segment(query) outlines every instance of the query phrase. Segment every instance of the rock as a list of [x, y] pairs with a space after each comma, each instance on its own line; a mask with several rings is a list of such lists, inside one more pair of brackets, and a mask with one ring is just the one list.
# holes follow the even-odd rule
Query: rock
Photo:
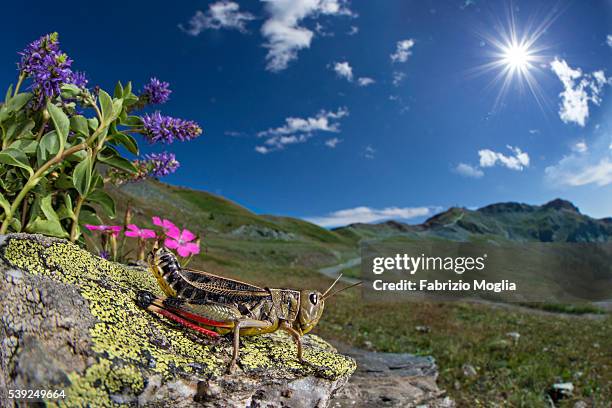
[[418, 332], [423, 333], [429, 333], [431, 330], [429, 326], [421, 325], [417, 326], [415, 326], [415, 330]]
[[212, 407], [326, 407], [334, 395], [346, 382], [356, 368], [354, 359], [341, 355], [328, 343], [313, 334], [304, 337], [304, 356], [310, 365], [302, 365], [296, 359], [296, 349], [290, 337], [282, 333], [242, 338], [240, 367], [232, 376], [225, 373], [232, 352], [229, 340], [211, 341], [137, 307], [134, 302], [135, 293], [142, 289], [161, 294], [154, 278], [145, 269], [128, 267], [101, 259], [66, 241], [36, 235], [12, 234], [0, 239], [0, 407], [13, 406], [13, 401], [6, 399], [8, 389], [63, 389], [71, 406], [108, 406], [119, 404], [184, 407], [189, 406]]
[[505, 334], [512, 339], [515, 345], [518, 344], [521, 334], [517, 332], [509, 332]]
[[477, 371], [472, 365], [468, 364], [464, 364], [462, 367], [463, 375], [466, 377], [473, 377], [477, 376]]
[[265, 239], [287, 241], [292, 241], [297, 239], [298, 237], [296, 234], [283, 231], [266, 227], [250, 225], [243, 225], [230, 232], [232, 236], [236, 236], [259, 239]]
[[389, 353], [371, 352], [339, 345], [337, 347], [344, 353], [356, 359], [358, 363], [358, 368], [347, 384], [332, 400], [332, 407], [408, 407], [425, 406], [430, 408], [455, 407], [454, 402], [444, 396], [445, 392], [439, 389], [436, 383], [438, 369], [433, 358], [413, 355], [405, 353]]
[[582, 401], [577, 401], [573, 406], [573, 408], [588, 408], [589, 406], [586, 402]]
[[571, 397], [573, 393], [574, 388], [573, 383], [567, 382], [565, 383], [557, 383], [552, 385], [548, 393], [550, 397], [555, 403], [562, 399]]

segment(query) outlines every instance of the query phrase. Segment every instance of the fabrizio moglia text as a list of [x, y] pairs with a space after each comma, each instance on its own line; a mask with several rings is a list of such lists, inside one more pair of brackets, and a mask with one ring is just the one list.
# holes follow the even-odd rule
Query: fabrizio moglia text
[[381, 279], [373, 281], [373, 289], [379, 291], [443, 291], [447, 292], [460, 291], [491, 291], [497, 293], [507, 291], [516, 291], [516, 284], [508, 280], [504, 280], [496, 282], [489, 282], [485, 280], [475, 280], [471, 283], [460, 280], [456, 281], [452, 281], [428, 280], [422, 279], [418, 281], [402, 280], [394, 282], [385, 282]]
[[[387, 271], [391, 271], [412, 276], [421, 271], [433, 273], [437, 271], [454, 272], [457, 276], [470, 271], [481, 271], [485, 269], [487, 254], [477, 257], [451, 257], [429, 256], [422, 254], [418, 256], [411, 256], [407, 254], [398, 254], [388, 257], [376, 257], [372, 259], [372, 274], [380, 275]], [[392, 282], [388, 282], [381, 279], [374, 279], [372, 284], [373, 289], [377, 291], [413, 291], [442, 292], [479, 291], [495, 292], [517, 291], [516, 283], [505, 279], [500, 281], [490, 282], [484, 279], [475, 279], [471, 281], [458, 279], [416, 279], [412, 280], [402, 279]]]

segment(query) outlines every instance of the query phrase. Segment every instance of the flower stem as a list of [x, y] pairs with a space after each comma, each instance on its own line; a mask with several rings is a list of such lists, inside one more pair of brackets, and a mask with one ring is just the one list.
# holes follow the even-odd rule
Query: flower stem
[[190, 254], [189, 256], [182, 265], [183, 268], [187, 267], [187, 266], [193, 257], [193, 254]]
[[70, 240], [71, 242], [75, 242], [77, 238], [77, 236], [79, 232], [79, 220], [80, 212], [83, 202], [84, 204], [85, 199], [83, 196], [79, 195], [77, 199], [74, 211], [74, 217], [71, 228], [70, 236]]
[[26, 76], [23, 72], [19, 76], [18, 81], [15, 88], [13, 95], [13, 96], [17, 95], [24, 80]]

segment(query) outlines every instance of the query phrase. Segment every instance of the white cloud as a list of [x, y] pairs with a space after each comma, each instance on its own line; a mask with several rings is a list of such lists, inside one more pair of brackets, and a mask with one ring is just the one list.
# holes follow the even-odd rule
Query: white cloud
[[541, 133], [539, 129], [531, 129], [530, 128], [529, 133], [533, 135], [534, 134], [539, 134]]
[[484, 172], [480, 169], [478, 167], [474, 166], [464, 163], [460, 163], [455, 167], [454, 171], [459, 174], [466, 177], [475, 178], [480, 178], [484, 176]]
[[546, 179], [555, 184], [575, 187], [590, 184], [595, 184], [599, 186], [605, 186], [612, 183], [612, 161], [606, 157], [602, 158], [594, 164], [586, 163], [579, 155], [573, 154], [562, 158], [557, 165], [546, 167], [545, 172]]
[[394, 86], [399, 86], [404, 79], [406, 75], [405, 73], [398, 71], [394, 71], [392, 75], [392, 82]]
[[309, 48], [314, 34], [310, 29], [300, 25], [303, 20], [309, 17], [315, 17], [322, 15], [338, 16], [343, 15], [354, 16], [347, 5], [348, 0], [276, 0], [265, 2], [265, 9], [269, 17], [262, 26], [261, 31], [262, 35], [266, 40], [264, 47], [268, 48], [266, 69], [273, 72], [277, 72], [286, 69], [289, 63], [297, 58], [298, 51]]
[[396, 51], [390, 55], [391, 61], [395, 63], [396, 62], [400, 62], [402, 63], [407, 61], [409, 56], [413, 54], [411, 50], [414, 45], [415, 45], [415, 41], [412, 39], [408, 39], [404, 40], [401, 40], [396, 43]]
[[359, 86], [361, 86], [363, 87], [371, 85], [375, 83], [375, 81], [373, 78], [367, 77], [360, 77], [357, 82]]
[[338, 76], [347, 80], [350, 82], [353, 81], [353, 75], [352, 68], [349, 63], [345, 61], [346, 62], [335, 62], [333, 66], [333, 69]]
[[[354, 79], [353, 69], [348, 61], [343, 62], [335, 62], [331, 67], [334, 71], [338, 77], [343, 78], [352, 83]], [[363, 87], [368, 86], [375, 83], [375, 79], [368, 77], [359, 77], [357, 80], [357, 85]]]
[[522, 152], [518, 147], [506, 146], [514, 155], [509, 156], [487, 149], [483, 149], [478, 152], [480, 159], [480, 167], [486, 168], [487, 167], [492, 167], [499, 163], [499, 165], [506, 167], [512, 170], [522, 171], [524, 168], [529, 166], [530, 160], [529, 156], [526, 152]]
[[256, 19], [251, 13], [239, 11], [239, 4], [235, 2], [224, 0], [209, 4], [209, 8], [206, 12], [198, 11], [189, 21], [187, 27], [179, 25], [180, 28], [189, 35], [196, 36], [206, 29], [234, 29], [244, 33], [247, 32], [246, 25], [249, 21]]
[[335, 137], [325, 141], [325, 145], [330, 148], [335, 148], [338, 144], [342, 142], [342, 140], [336, 137]]
[[579, 141], [572, 146], [572, 150], [577, 153], [584, 153], [588, 151], [588, 146], [585, 141]]
[[[610, 141], [612, 138], [609, 133], [604, 133], [590, 142], [588, 146], [583, 142], [579, 142], [571, 147], [572, 152], [564, 156], [555, 164], [550, 166], [545, 169], [545, 179], [548, 184], [555, 186], [564, 186], [575, 187], [587, 185], [607, 186], [612, 184], [612, 145]], [[580, 143], [584, 143], [584, 147], [580, 146]]]
[[305, 220], [324, 227], [333, 227], [342, 226], [354, 223], [370, 223], [379, 222], [391, 219], [404, 220], [427, 216], [432, 213], [432, 209], [428, 207], [390, 207], [378, 209], [362, 206], [359, 207], [341, 210], [333, 212], [324, 216], [314, 217], [306, 217]]
[[369, 145], [365, 147], [364, 152], [364, 157], [367, 159], [374, 159], [376, 151], [372, 146]]
[[590, 74], [584, 74], [580, 68], [574, 69], [569, 66], [565, 60], [556, 58], [550, 64], [551, 70], [555, 73], [562, 83], [564, 87], [564, 91], [560, 93], [561, 101], [559, 113], [561, 120], [566, 123], [573, 122], [580, 126], [584, 127], [589, 116], [589, 102], [596, 105], [601, 105], [601, 95], [604, 86], [608, 81], [603, 71], [597, 71]]
[[353, 36], [351, 35], [356, 35], [359, 31], [359, 27], [355, 26], [351, 26], [349, 32], [348, 30], [347, 34]]
[[342, 107], [335, 110], [337, 112], [321, 110], [316, 116], [307, 118], [291, 117], [285, 119], [285, 124], [279, 127], [273, 128], [258, 132], [257, 136], [265, 139], [262, 145], [257, 146], [255, 149], [258, 153], [265, 154], [275, 151], [282, 150], [288, 145], [304, 143], [310, 139], [316, 132], [326, 132], [337, 133], [341, 130], [339, 120], [349, 115], [348, 108]]
[[610, 47], [612, 47], [612, 34], [608, 34], [606, 40], [607, 45]]

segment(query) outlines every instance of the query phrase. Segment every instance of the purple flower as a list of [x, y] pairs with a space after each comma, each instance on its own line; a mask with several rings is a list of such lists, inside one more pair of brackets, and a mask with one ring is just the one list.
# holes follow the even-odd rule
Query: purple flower
[[173, 173], [177, 170], [180, 164], [176, 159], [175, 154], [166, 152], [161, 153], [153, 153], [145, 156], [146, 160], [145, 162], [148, 174], [155, 177], [163, 177]]
[[71, 77], [68, 82], [73, 84], [79, 87], [80, 88], [86, 88], [87, 85], [89, 81], [88, 80], [84, 72], [76, 71], [72, 73]]
[[146, 101], [147, 103], [156, 104], [162, 104], [168, 101], [170, 95], [172, 91], [169, 88], [169, 83], [160, 81], [157, 78], [153, 77], [148, 84], [144, 86], [144, 90], [142, 96]]
[[43, 36], [29, 44], [23, 51], [19, 53], [22, 56], [21, 61], [18, 65], [20, 71], [28, 76], [33, 74], [35, 70], [40, 66], [42, 61], [46, 55], [58, 53], [59, 49], [58, 34], [55, 32]]
[[19, 64], [19, 69], [24, 76], [32, 78], [32, 83], [31, 88], [35, 96], [35, 108], [39, 108], [43, 105], [46, 98], [52, 98], [58, 96], [60, 92], [61, 85], [65, 83], [73, 83], [79, 86], [84, 86], [87, 82], [83, 73], [72, 73], [71, 66], [73, 61], [64, 53], [59, 48], [58, 33], [52, 33], [43, 36], [28, 45], [20, 54], [22, 58]]
[[144, 124], [143, 135], [152, 143], [159, 142], [169, 144], [176, 139], [183, 141], [194, 139], [202, 133], [202, 130], [196, 122], [167, 116], [162, 116], [158, 111], [150, 115], [146, 114], [142, 119]]

